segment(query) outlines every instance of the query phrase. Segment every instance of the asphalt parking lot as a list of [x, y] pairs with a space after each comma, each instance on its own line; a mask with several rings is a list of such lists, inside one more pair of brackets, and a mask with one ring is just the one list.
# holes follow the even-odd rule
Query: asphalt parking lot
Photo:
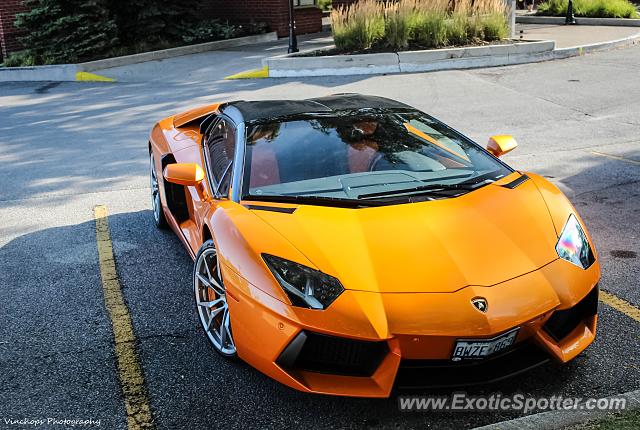
[[[594, 238], [602, 266], [601, 288], [640, 308], [640, 83], [640, 46], [560, 61], [499, 68], [406, 75], [236, 81], [208, 80], [205, 74], [190, 82], [176, 80], [106, 84], [70, 83], [0, 83], [0, 418], [75, 418], [101, 420], [101, 428], [126, 429], [126, 414], [116, 367], [112, 330], [104, 302], [96, 246], [94, 206], [106, 205], [118, 276], [131, 317], [155, 425], [157, 429], [206, 428], [365, 428], [471, 428], [516, 416], [508, 413], [399, 412], [396, 393], [386, 400], [350, 399], [305, 395], [278, 384], [244, 364], [227, 362], [213, 352], [199, 326], [191, 293], [191, 260], [176, 237], [153, 227], [148, 186], [147, 134], [156, 119], [209, 102], [235, 99], [304, 98], [342, 92], [358, 92], [391, 97], [425, 110], [482, 143], [492, 134], [513, 134], [521, 145], [504, 159], [515, 168], [539, 173], [559, 185], [576, 205]], [[602, 397], [640, 389], [640, 322], [602, 303], [598, 337], [585, 353], [565, 367], [550, 364], [504, 382], [466, 390], [471, 393], [518, 392], [552, 396]]]

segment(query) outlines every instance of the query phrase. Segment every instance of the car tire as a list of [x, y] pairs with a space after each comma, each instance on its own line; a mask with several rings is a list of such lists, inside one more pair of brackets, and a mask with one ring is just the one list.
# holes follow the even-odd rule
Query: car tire
[[160, 229], [167, 229], [168, 224], [163, 210], [158, 176], [156, 171], [155, 160], [153, 152], [150, 152], [150, 181], [151, 195], [152, 213], [155, 225]]
[[201, 247], [196, 256], [193, 272], [193, 282], [196, 311], [204, 331], [211, 345], [217, 353], [229, 359], [234, 359], [238, 356], [232, 334], [231, 317], [228, 305], [226, 292], [219, 265], [217, 251], [213, 240], [207, 240]]

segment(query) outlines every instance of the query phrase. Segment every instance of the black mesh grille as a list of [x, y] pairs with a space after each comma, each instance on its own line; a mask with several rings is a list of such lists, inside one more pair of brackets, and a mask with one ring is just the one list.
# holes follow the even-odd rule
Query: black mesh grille
[[386, 342], [364, 341], [337, 337], [310, 332], [301, 332], [281, 354], [277, 362], [282, 367], [323, 373], [354, 376], [371, 376], [379, 366], [389, 350]]
[[581, 301], [571, 308], [554, 312], [544, 326], [544, 330], [557, 342], [559, 342], [572, 332], [582, 321], [593, 316], [597, 313], [598, 299], [598, 288], [596, 285]]

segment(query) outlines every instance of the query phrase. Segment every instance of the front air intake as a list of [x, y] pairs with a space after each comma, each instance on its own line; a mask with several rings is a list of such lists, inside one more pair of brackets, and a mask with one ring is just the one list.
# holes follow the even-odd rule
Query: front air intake
[[579, 302], [574, 306], [568, 309], [555, 311], [551, 317], [547, 321], [544, 326], [544, 330], [557, 342], [559, 342], [571, 333], [580, 323], [597, 314], [598, 298], [598, 287], [596, 286]]
[[300, 370], [331, 374], [351, 376], [372, 376], [389, 351], [386, 341], [366, 341], [350, 339], [303, 331], [296, 336], [280, 355], [276, 362], [281, 367], [287, 370]]

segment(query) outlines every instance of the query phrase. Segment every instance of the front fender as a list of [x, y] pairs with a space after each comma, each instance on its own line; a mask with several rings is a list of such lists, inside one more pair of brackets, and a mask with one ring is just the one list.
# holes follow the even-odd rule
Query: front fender
[[[220, 260], [224, 266], [260, 290], [283, 303], [290, 304], [290, 301], [262, 259], [261, 253], [268, 253], [300, 263], [310, 267], [315, 267], [280, 234], [248, 209], [241, 205], [232, 201], [221, 201], [210, 217], [209, 223], [219, 254]], [[244, 291], [246, 295], [251, 291]]]
[[541, 176], [536, 174], [527, 172], [527, 174], [535, 184], [544, 200], [546, 204], [556, 232], [556, 236], [560, 236], [562, 230], [570, 215], [574, 214], [581, 224], [586, 235], [596, 260], [599, 260], [594, 243], [590, 234], [584, 222], [573, 205], [559, 188]]

